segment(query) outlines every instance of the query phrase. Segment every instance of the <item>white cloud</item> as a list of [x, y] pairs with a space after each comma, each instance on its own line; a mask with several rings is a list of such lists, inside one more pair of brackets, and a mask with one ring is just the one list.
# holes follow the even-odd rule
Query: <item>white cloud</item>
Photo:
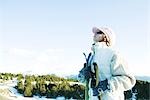
[[69, 52], [69, 51], [62, 49], [49, 49], [42, 51], [36, 51], [23, 49], [11, 48], [12, 49], [2, 50], [0, 51], [1, 59], [0, 68], [1, 72], [22, 72], [31, 71], [35, 73], [46, 73], [44, 74], [48, 73], [52, 73], [60, 75], [76, 74], [82, 66], [83, 60], [85, 60], [80, 57], [74, 56], [74, 57], [70, 54], [74, 52], [67, 53]]
[[150, 76], [149, 70], [150, 64], [148, 61], [148, 59], [145, 59], [144, 63], [142, 60], [139, 62], [129, 62], [129, 66], [132, 73], [139, 76]]

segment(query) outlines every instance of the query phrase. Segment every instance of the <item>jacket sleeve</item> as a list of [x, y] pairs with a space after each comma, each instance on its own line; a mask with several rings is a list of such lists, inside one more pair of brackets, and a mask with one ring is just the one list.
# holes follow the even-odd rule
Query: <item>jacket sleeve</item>
[[111, 60], [111, 64], [110, 64], [112, 76], [111, 77], [108, 81], [110, 86], [110, 90], [114, 91], [119, 90], [125, 91], [130, 89], [135, 85], [136, 81], [135, 77], [131, 74], [127, 66], [127, 65], [123, 59], [119, 54], [115, 54], [112, 58]]

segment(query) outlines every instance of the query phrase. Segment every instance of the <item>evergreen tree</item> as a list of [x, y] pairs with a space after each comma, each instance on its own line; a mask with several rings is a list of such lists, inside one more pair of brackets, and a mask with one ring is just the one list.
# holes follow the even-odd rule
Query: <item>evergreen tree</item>
[[24, 94], [25, 97], [32, 97], [33, 95], [32, 91], [33, 93], [33, 87], [31, 83], [32, 82], [25, 81], [28, 83], [25, 83]]
[[24, 90], [24, 86], [22, 81], [19, 81], [17, 84], [17, 88], [19, 93], [23, 94]]
[[40, 94], [43, 96], [47, 95], [46, 94], [46, 85], [44, 81], [41, 81], [40, 84], [40, 89], [39, 87], [40, 91]]
[[22, 81], [20, 80], [24, 78], [22, 74], [17, 74], [16, 77], [17, 75], [17, 80], [20, 81]]

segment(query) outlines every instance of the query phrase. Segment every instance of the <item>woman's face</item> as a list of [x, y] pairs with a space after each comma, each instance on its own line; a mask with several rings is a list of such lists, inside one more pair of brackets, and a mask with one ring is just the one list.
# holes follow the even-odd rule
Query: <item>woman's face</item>
[[94, 34], [93, 40], [96, 42], [103, 42], [105, 37], [105, 35], [103, 34]]

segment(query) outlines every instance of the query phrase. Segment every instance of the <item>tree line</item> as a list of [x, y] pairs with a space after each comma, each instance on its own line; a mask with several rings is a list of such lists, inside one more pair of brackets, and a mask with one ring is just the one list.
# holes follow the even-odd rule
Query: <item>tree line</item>
[[[18, 93], [23, 94], [24, 97], [30, 97], [37, 96], [41, 97], [43, 96], [47, 98], [56, 98], [60, 96], [62, 96], [66, 98], [67, 99], [84, 99], [84, 93], [85, 87], [82, 85], [80, 85], [76, 82], [79, 82], [75, 79], [74, 79], [59, 77], [53, 74], [51, 75], [27, 75], [23, 76], [22, 74], [16, 74], [16, 75], [8, 73], [4, 73], [0, 74], [1, 77], [0, 78], [4, 80], [8, 80], [10, 79], [17, 78], [17, 85], [14, 87], [17, 89]], [[73, 84], [69, 84], [72, 82], [74, 82]], [[7, 75], [7, 79], [6, 77]]]
[[[12, 80], [13, 78], [17, 78], [17, 84], [15, 87], [19, 93], [23, 94], [24, 97], [30, 97], [37, 96], [41, 97], [44, 96], [47, 98], [55, 98], [61, 96], [65, 97], [67, 99], [73, 98], [74, 99], [84, 99], [84, 93], [85, 87], [82, 85], [78, 84], [78, 80], [71, 78], [67, 78], [59, 77], [53, 74], [51, 75], [27, 75], [23, 76], [22, 74], [1, 73], [0, 74], [0, 79], [4, 80], [2, 81]], [[125, 99], [129, 99], [130, 98], [135, 94], [136, 98], [139, 99], [150, 99], [150, 83], [146, 81], [143, 81], [137, 80], [135, 86], [130, 90], [124, 92], [125, 96]], [[74, 84], [70, 84], [70, 82], [75, 82]]]

